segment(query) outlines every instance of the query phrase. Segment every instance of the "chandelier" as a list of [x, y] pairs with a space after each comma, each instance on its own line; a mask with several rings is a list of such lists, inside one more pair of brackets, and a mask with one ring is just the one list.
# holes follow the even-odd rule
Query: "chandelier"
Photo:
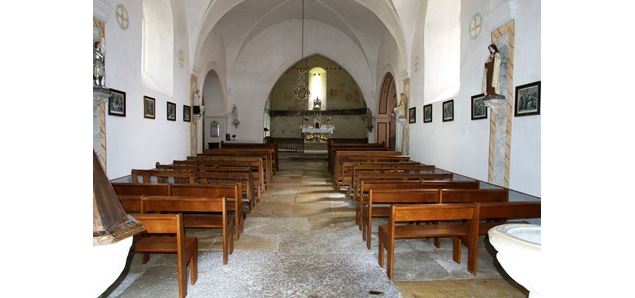
[[306, 102], [308, 100], [310, 93], [307, 82], [308, 78], [308, 68], [306, 60], [304, 57], [304, 0], [302, 0], [302, 10], [301, 17], [302, 24], [301, 29], [302, 27], [301, 40], [301, 58], [304, 62], [304, 66], [299, 67], [298, 74], [296, 81], [294, 93], [298, 101], [302, 102]]

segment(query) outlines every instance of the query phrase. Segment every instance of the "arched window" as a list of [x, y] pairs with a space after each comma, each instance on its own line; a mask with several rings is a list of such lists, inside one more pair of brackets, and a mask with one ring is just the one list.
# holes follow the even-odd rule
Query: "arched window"
[[169, 96], [173, 95], [173, 75], [174, 55], [174, 31], [172, 10], [170, 0], [143, 0], [142, 41], [142, 80], [145, 87], [159, 91]]
[[445, 100], [457, 95], [460, 87], [460, 49], [461, 45], [460, 38], [460, 16], [461, 0], [428, 0], [427, 7], [427, 12], [425, 20], [424, 41], [424, 103], [428, 103]]
[[318, 98], [321, 103], [321, 110], [326, 110], [326, 102], [327, 98], [326, 94], [327, 76], [326, 70], [320, 67], [313, 67], [309, 72], [309, 85], [310, 95], [308, 105], [308, 110], [313, 110], [314, 105], [314, 101]]

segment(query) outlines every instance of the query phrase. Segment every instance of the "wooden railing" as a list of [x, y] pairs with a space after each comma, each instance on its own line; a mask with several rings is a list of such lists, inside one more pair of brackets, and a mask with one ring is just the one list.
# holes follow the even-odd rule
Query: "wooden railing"
[[264, 143], [273, 144], [278, 144], [278, 150], [282, 152], [304, 152], [304, 140], [301, 138], [276, 138], [266, 137], [264, 139]]

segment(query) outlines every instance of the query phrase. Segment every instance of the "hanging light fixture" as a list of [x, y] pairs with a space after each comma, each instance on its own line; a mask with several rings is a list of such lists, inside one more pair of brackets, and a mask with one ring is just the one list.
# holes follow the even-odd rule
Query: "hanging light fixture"
[[303, 52], [304, 46], [304, 0], [302, 0], [302, 14], [301, 12], [302, 20], [301, 18], [302, 23], [301, 44], [301, 58], [304, 62], [304, 66], [299, 67], [297, 81], [296, 79], [296, 84], [294, 93], [298, 101], [307, 102], [310, 93], [307, 82], [308, 78], [307, 72], [308, 68], [306, 61], [304, 57], [304, 50]]

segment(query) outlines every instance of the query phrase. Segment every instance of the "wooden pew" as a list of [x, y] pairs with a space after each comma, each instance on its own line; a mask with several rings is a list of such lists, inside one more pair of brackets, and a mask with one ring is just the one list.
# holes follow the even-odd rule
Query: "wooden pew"
[[247, 148], [254, 148], [258, 149], [262, 148], [267, 149], [271, 149], [274, 151], [274, 155], [275, 171], [277, 172], [279, 169], [279, 158], [278, 154], [279, 150], [279, 146], [277, 144], [269, 143], [261, 143], [231, 143], [221, 142], [221, 148], [240, 148], [238, 149]]
[[198, 156], [224, 156], [247, 157], [258, 157], [262, 159], [265, 165], [266, 173], [269, 177], [267, 178], [269, 179], [275, 174], [274, 172], [275, 166], [273, 162], [273, 152], [269, 150], [262, 150], [234, 149], [224, 148], [226, 149], [218, 148], [213, 149], [206, 149], [203, 154], [199, 154]]
[[118, 196], [125, 195], [133, 196], [148, 195], [155, 195], [159, 196], [164, 195], [170, 195], [170, 184], [163, 183], [161, 184], [145, 184], [123, 183], [112, 183], [115, 192]]
[[[220, 184], [235, 181], [241, 183], [242, 189], [245, 194], [246, 202], [249, 207], [249, 212], [255, 207], [256, 201], [254, 193], [254, 183], [250, 168], [244, 168], [244, 172], [238, 172], [238, 170], [224, 171], [222, 169], [210, 170], [196, 172], [197, 183], [202, 184]], [[242, 199], [242, 192], [241, 197]]]
[[339, 191], [342, 184], [345, 183], [343, 179], [343, 162], [390, 162], [409, 161], [411, 157], [402, 155], [398, 152], [390, 151], [337, 151], [335, 159], [335, 174], [334, 179], [335, 189]]
[[[132, 169], [131, 179], [132, 183], [148, 184], [153, 183], [195, 183], [195, 178], [194, 174], [189, 171], [168, 170], [162, 169], [154, 169], [146, 170], [136, 169]], [[155, 177], [154, 182], [152, 177]]]
[[[412, 205], [392, 205], [389, 223], [379, 226], [379, 252], [378, 257], [380, 266], [384, 268], [384, 250], [388, 251], [387, 274], [391, 280], [394, 272], [394, 262], [395, 240], [402, 239], [408, 239], [438, 237], [454, 237], [453, 246], [453, 260], [460, 264], [461, 248], [460, 238], [470, 239], [473, 243], [468, 244], [468, 271], [475, 275], [476, 271], [474, 249], [477, 245], [476, 241], [478, 233], [478, 217], [476, 204], [434, 204]], [[421, 225], [412, 224], [412, 222], [428, 222], [432, 224]], [[455, 221], [468, 221], [460, 224]]]
[[206, 165], [210, 161], [243, 161], [256, 162], [260, 165], [258, 165], [262, 172], [264, 177], [263, 182], [263, 189], [267, 189], [269, 184], [271, 183], [271, 179], [272, 175], [270, 169], [266, 166], [265, 162], [262, 157], [254, 156], [226, 156], [204, 155], [200, 155], [198, 156], [188, 156], [187, 159], [189, 161], [195, 161], [199, 162], [203, 161]]
[[[134, 240], [132, 248], [132, 252], [149, 253], [175, 253], [177, 256], [177, 278], [180, 298], [186, 297], [187, 292], [187, 268], [188, 262], [190, 267], [190, 283], [194, 285], [197, 280], [198, 244], [198, 239], [195, 237], [185, 237], [182, 214], [136, 214], [133, 216], [143, 224], [145, 232], [134, 236]], [[175, 234], [175, 237], [164, 237], [165, 233]], [[156, 236], [152, 234], [161, 234]]]
[[479, 182], [475, 180], [465, 181], [430, 181], [421, 179], [417, 181], [415, 180], [360, 180], [360, 190], [355, 198], [356, 204], [356, 222], [358, 225], [360, 230], [362, 230], [361, 209], [363, 205], [367, 204], [370, 190], [387, 190], [410, 189], [479, 189]]
[[[440, 198], [440, 190], [436, 189], [427, 189], [373, 190], [371, 188], [369, 195], [368, 203], [362, 206], [362, 211], [361, 216], [363, 224], [362, 225], [362, 238], [366, 241], [368, 250], [371, 248], [371, 243], [372, 217], [390, 217], [390, 206], [394, 204], [421, 204], [438, 203]], [[390, 205], [387, 207], [377, 207], [372, 204], [379, 204]]]
[[261, 160], [253, 159], [251, 161], [229, 160], [205, 158], [205, 160], [200, 159], [196, 160], [193, 156], [193, 159], [187, 160], [174, 160], [172, 166], [180, 166], [185, 165], [201, 167], [217, 167], [221, 168], [230, 167], [241, 167], [250, 166], [254, 174], [254, 181], [258, 186], [258, 197], [260, 197], [265, 188], [265, 173], [264, 164]]
[[187, 228], [206, 228], [221, 229], [223, 258], [223, 265], [227, 265], [229, 254], [233, 253], [233, 240], [232, 233], [234, 221], [233, 217], [228, 215], [226, 198], [197, 197], [189, 196], [144, 196], [141, 201], [143, 213], [164, 213], [166, 212], [183, 214], [183, 226]]
[[467, 241], [467, 243], [471, 243], [476, 246], [469, 252], [473, 255], [469, 256], [474, 260], [474, 273], [477, 269], [478, 245], [478, 236], [487, 235], [489, 230], [490, 229], [498, 225], [508, 223], [507, 220], [512, 219], [518, 219], [541, 218], [541, 205], [540, 201], [520, 201], [516, 202], [495, 202], [477, 203], [477, 210], [479, 221], [478, 233], [475, 241]]
[[327, 146], [328, 152], [328, 167], [329, 173], [332, 177], [334, 174], [334, 166], [335, 156], [337, 151], [389, 151], [385, 147], [383, 143], [377, 144], [378, 143], [367, 144], [369, 143], [363, 144], [357, 144], [345, 143], [341, 144], [333, 143], [330, 139]]
[[240, 236], [244, 228], [244, 222], [242, 204], [242, 188], [241, 183], [237, 182], [232, 184], [214, 185], [186, 184], [173, 184], [171, 187], [171, 196], [184, 196], [207, 197], [225, 197], [229, 203], [228, 210], [233, 212], [235, 222], [234, 223], [235, 240], [239, 240]]
[[241, 182], [246, 201], [251, 211], [260, 197], [259, 187], [256, 187], [253, 175], [250, 166], [234, 167], [214, 167], [200, 166], [195, 164], [163, 165], [157, 162], [156, 165], [157, 169], [166, 169], [171, 170], [173, 169], [192, 172], [195, 178], [195, 183], [200, 184], [215, 184], [231, 182], [232, 183], [236, 181]]

